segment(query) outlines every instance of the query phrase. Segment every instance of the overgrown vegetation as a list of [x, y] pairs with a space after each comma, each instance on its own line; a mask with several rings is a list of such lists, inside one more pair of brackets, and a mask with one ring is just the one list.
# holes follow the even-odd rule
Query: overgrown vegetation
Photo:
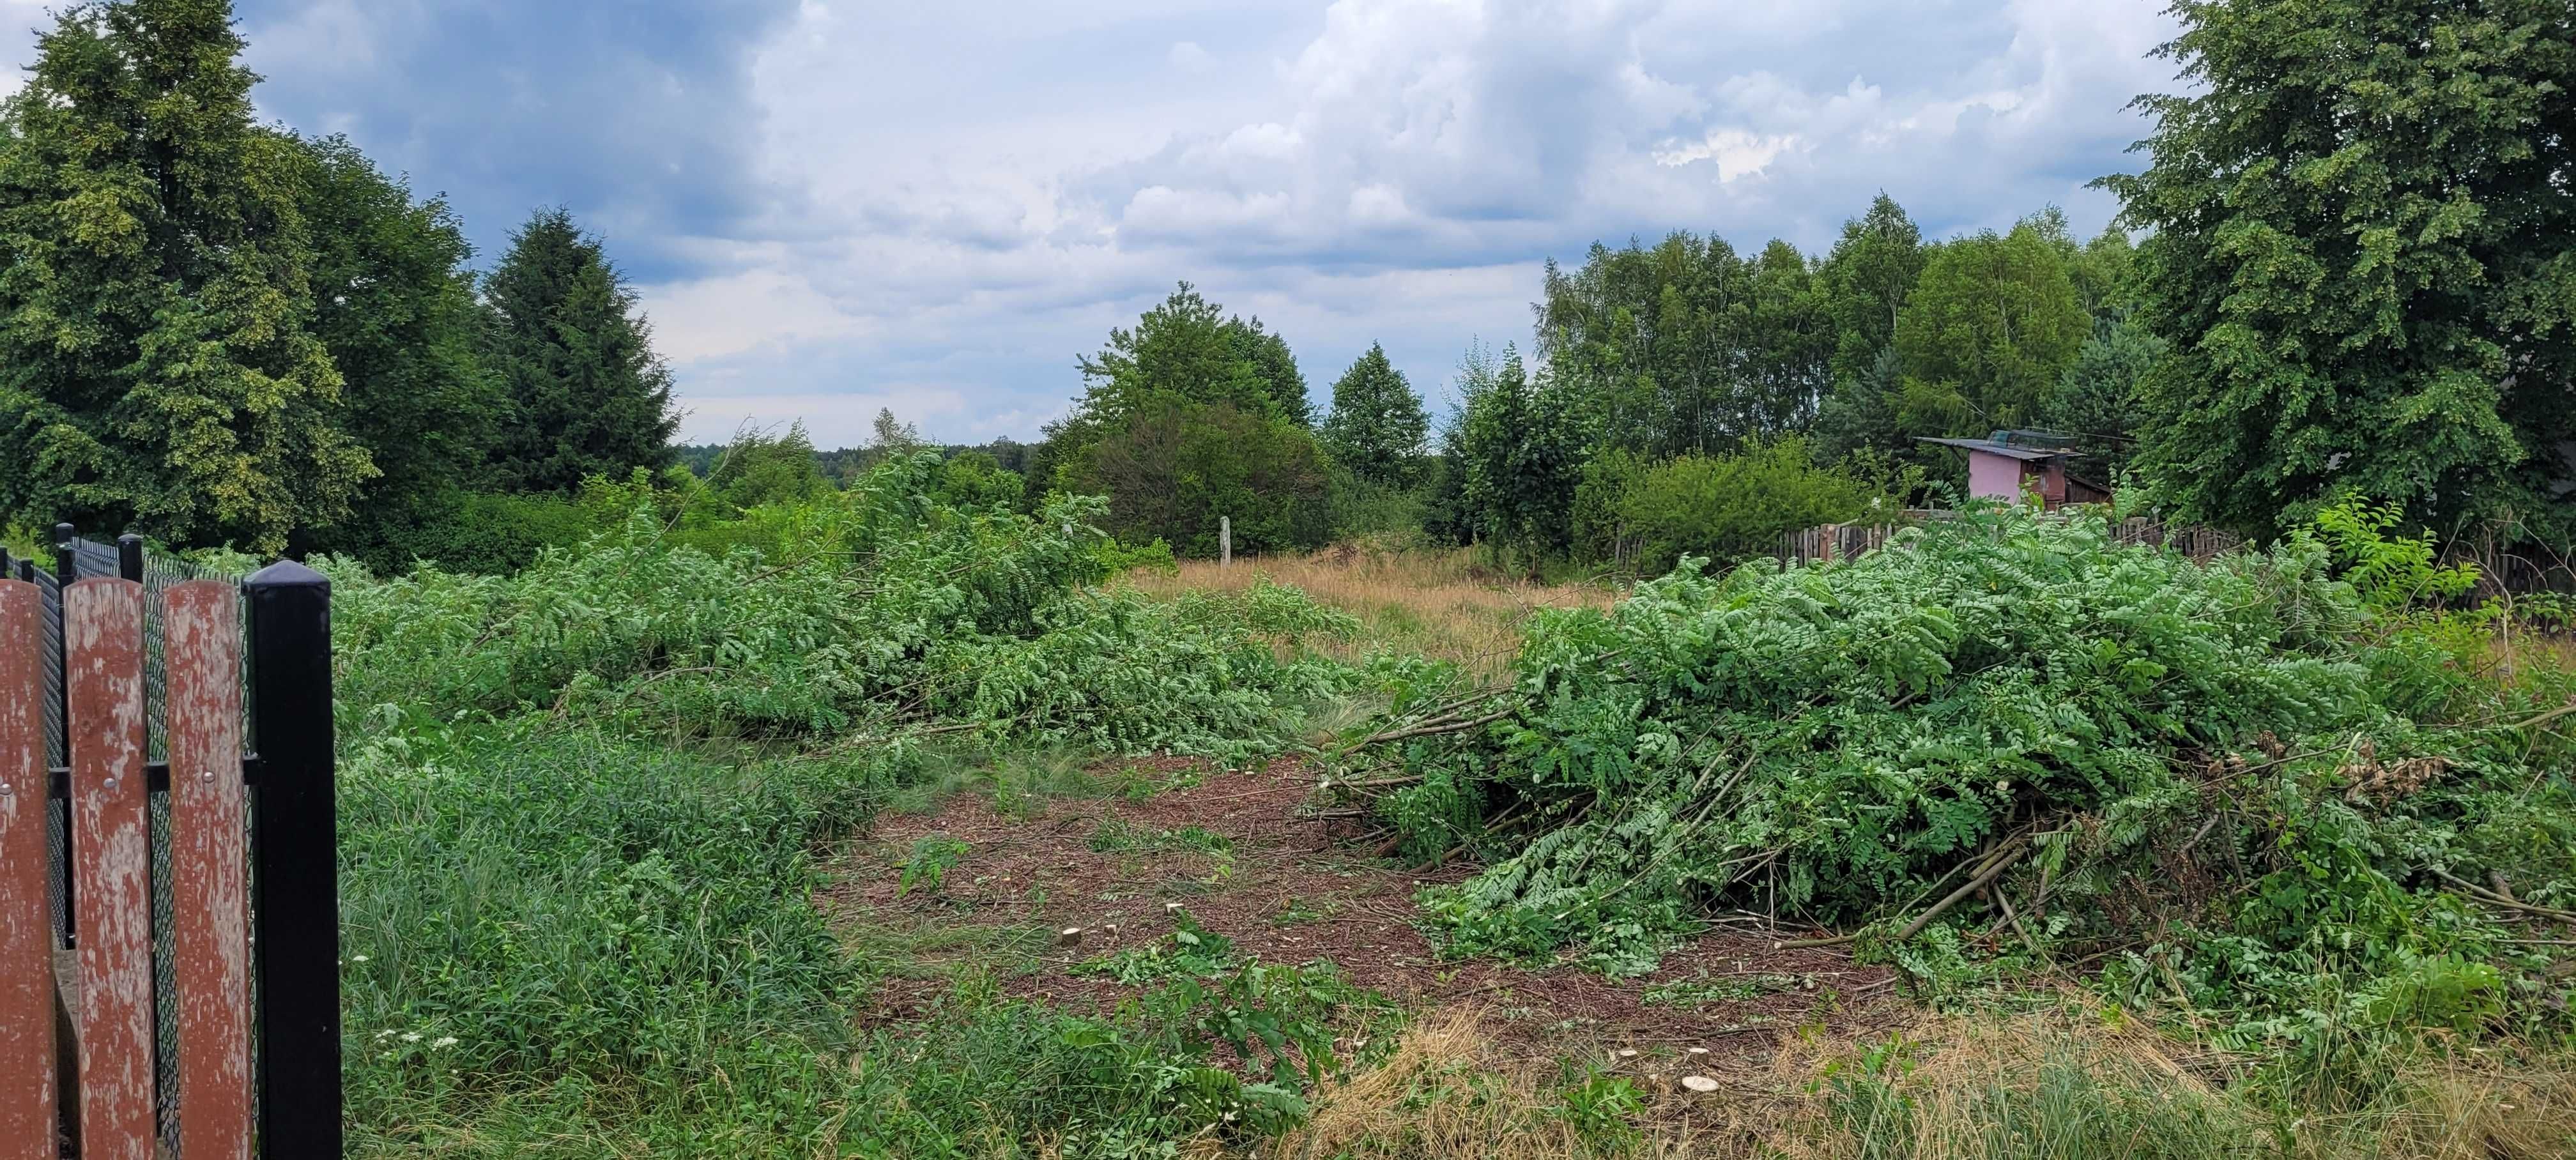
[[1786, 569], [1764, 562], [1713, 578], [1694, 560], [1610, 610], [1541, 613], [1509, 687], [1474, 690], [1448, 670], [1424, 669], [1391, 714], [1369, 726], [1353, 785], [1421, 861], [1463, 846], [1494, 858], [1472, 881], [1425, 895], [1454, 952], [1577, 956], [1614, 973], [1645, 970], [1661, 946], [1721, 906], [1859, 930], [1865, 951], [1892, 958], [1936, 994], [2024, 970], [2081, 962], [2122, 1003], [2192, 1021], [2225, 1045], [2285, 1048], [2314, 1061], [2356, 1051], [2375, 1034], [2561, 1034], [2570, 976], [2548, 940], [2517, 939], [2516, 923], [2571, 917], [2575, 745], [2554, 728], [2576, 680], [2547, 665], [2499, 680], [2487, 641], [2492, 609], [2443, 608], [2467, 577], [2435, 566], [2425, 542], [2384, 536], [2388, 515], [2344, 508], [2274, 548], [2200, 564], [2158, 549], [2114, 545], [2104, 520], [2002, 512], [1922, 530], [1847, 565]]
[[[685, 542], [647, 506], [582, 550], [551, 549], [510, 578], [421, 570], [393, 580], [334, 565], [346, 790], [343, 842], [352, 1116], [361, 1150], [517, 1154], [576, 1138], [601, 1151], [993, 1155], [1053, 1148], [1080, 1155], [1150, 1154], [1158, 1142], [1270, 1131], [1301, 1113], [1300, 1093], [1334, 1064], [1320, 1021], [1355, 996], [1325, 969], [1226, 960], [1160, 973], [1135, 1005], [1089, 1017], [1013, 1002], [969, 976], [934, 1021], [858, 1033], [850, 1021], [884, 964], [845, 948], [813, 905], [818, 850], [941, 769], [954, 746], [1241, 754], [1280, 743], [1309, 703], [1351, 687], [1359, 670], [1302, 651], [1297, 640], [1351, 632], [1351, 621], [1276, 585], [1165, 602], [1097, 585], [1122, 558], [1094, 527], [1099, 501], [1060, 499], [1038, 518], [942, 503], [936, 452], [892, 458], [852, 488], [776, 517], [777, 550], [709, 553]], [[927, 839], [904, 867], [905, 887], [932, 894], [966, 849]], [[1110, 839], [1209, 848], [1212, 836], [1175, 831]], [[1265, 1064], [1251, 1079], [1211, 1064], [1218, 1051]]]

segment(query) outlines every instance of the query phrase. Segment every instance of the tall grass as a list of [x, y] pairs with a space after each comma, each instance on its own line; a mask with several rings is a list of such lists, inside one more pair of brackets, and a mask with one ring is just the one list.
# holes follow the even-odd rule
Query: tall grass
[[1299, 589], [1317, 602], [1356, 616], [1366, 629], [1349, 641], [1324, 647], [1348, 657], [1371, 652], [1410, 653], [1453, 662], [1482, 678], [1506, 676], [1522, 642], [1522, 626], [1533, 612], [1546, 608], [1609, 607], [1621, 593], [1609, 585], [1537, 584], [1484, 567], [1471, 549], [1389, 549], [1367, 543], [1347, 543], [1312, 554], [1236, 560], [1230, 567], [1210, 561], [1186, 561], [1169, 571], [1142, 569], [1130, 573], [1125, 582], [1148, 594], [1171, 598], [1185, 593], [1246, 591], [1263, 578]]

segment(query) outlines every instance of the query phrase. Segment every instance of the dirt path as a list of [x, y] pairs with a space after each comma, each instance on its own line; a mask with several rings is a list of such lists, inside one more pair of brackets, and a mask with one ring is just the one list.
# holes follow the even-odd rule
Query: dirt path
[[[821, 902], [854, 940], [900, 943], [922, 968], [889, 978], [874, 998], [873, 1022], [917, 1017], [948, 985], [948, 970], [975, 959], [995, 970], [1006, 993], [1076, 1005], [1113, 1002], [1132, 989], [1068, 969], [1086, 959], [1163, 939], [1175, 926], [1168, 904], [1179, 903], [1203, 927], [1234, 939], [1237, 954], [1290, 964], [1329, 958], [1353, 982], [1413, 1007], [1469, 1006], [1485, 1012], [1488, 1033], [1540, 1059], [1591, 1051], [1707, 1049], [1711, 1068], [1768, 1066], [1782, 1038], [1807, 1025], [1844, 1033], [1893, 1015], [1889, 969], [1857, 965], [1838, 949], [1771, 950], [1772, 932], [1723, 926], [1675, 951], [1647, 979], [1615, 980], [1571, 966], [1534, 970], [1484, 960], [1442, 961], [1417, 929], [1413, 895], [1422, 884], [1463, 880], [1472, 866], [1418, 874], [1366, 856], [1366, 845], [1296, 813], [1313, 788], [1315, 773], [1291, 760], [1264, 769], [1207, 775], [1194, 761], [1166, 759], [1100, 766], [1093, 773], [1107, 783], [1162, 788], [1143, 796], [1037, 799], [1026, 813], [1003, 813], [985, 796], [960, 796], [929, 815], [885, 815], [839, 864]], [[921, 838], [953, 838], [969, 846], [937, 889], [898, 894], [899, 870]], [[1065, 926], [1086, 928], [1078, 947], [1057, 947], [1051, 936]]]

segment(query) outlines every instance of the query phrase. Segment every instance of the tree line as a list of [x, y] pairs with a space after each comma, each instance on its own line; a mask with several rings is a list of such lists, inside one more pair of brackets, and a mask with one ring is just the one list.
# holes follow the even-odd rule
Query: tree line
[[[2169, 56], [2196, 92], [2140, 99], [2155, 121], [2139, 172], [2101, 179], [2123, 208], [2108, 230], [2081, 240], [2053, 207], [2003, 228], [1934, 239], [1883, 193], [1818, 253], [1685, 230], [1540, 268], [1528, 344], [1468, 345], [1437, 424], [1421, 393], [1376, 345], [1314, 392], [1286, 335], [1182, 285], [1074, 364], [1080, 391], [1038, 441], [944, 450], [954, 494], [1033, 511], [1053, 491], [1103, 494], [1121, 540], [1207, 556], [1226, 517], [1242, 551], [1297, 551], [1346, 535], [1389, 534], [1480, 546], [1517, 565], [1662, 569], [1683, 554], [1767, 554], [1784, 530], [1953, 498], [1963, 465], [1920, 439], [2035, 426], [2071, 436], [2084, 453], [2076, 473], [2182, 520], [2269, 535], [2348, 495], [2397, 504], [2418, 527], [2559, 547], [2576, 537], [2576, 243], [2569, 135], [2576, 116], [2576, 48], [2563, 5], [2534, 0], [2184, 0]], [[854, 483], [880, 458], [925, 448], [921, 434], [885, 413], [866, 447], [818, 451], [799, 427], [674, 449], [670, 376], [619, 270], [565, 210], [538, 210], [484, 274], [444, 200], [418, 197], [347, 142], [255, 124], [225, 0], [116, 0], [68, 9], [42, 37], [30, 82], [0, 109], [0, 502], [0, 523], [140, 530], [171, 543], [350, 552], [377, 563], [507, 567], [649, 495], [696, 535]]]
[[[2077, 471], [2173, 518], [2267, 537], [2348, 498], [2396, 506], [2417, 529], [2565, 559], [2576, 536], [2576, 107], [2576, 26], [2562, 2], [2182, 0], [2179, 37], [2159, 51], [2196, 90], [2137, 101], [2155, 121], [2140, 171], [2097, 180], [2122, 203], [2112, 227], [2080, 243], [2053, 207], [1996, 230], [1933, 241], [1883, 193], [1820, 255], [1777, 240], [1747, 254], [1712, 232], [1592, 250], [1578, 268], [1544, 267], [1530, 350], [1471, 348], [1459, 368], [1451, 421], [1428, 437], [1406, 387], [1375, 350], [1350, 369], [1314, 439], [1299, 435], [1293, 408], [1213, 386], [1222, 376], [1149, 360], [1085, 360], [1092, 386], [1039, 450], [1044, 485], [1138, 490], [1119, 510], [1129, 535], [1158, 534], [1195, 551], [1225, 506], [1273, 547], [1309, 546], [1325, 534], [1400, 525], [1528, 562], [1612, 563], [1652, 571], [1689, 552], [1736, 558], [1767, 553], [1785, 530], [1943, 498], [1963, 465], [1919, 440], [2036, 426], [2072, 437], [2085, 454]], [[1217, 311], [1184, 288], [1136, 332], [1215, 326]], [[1227, 473], [1204, 462], [1233, 446], [1247, 452]]]
[[664, 466], [677, 422], [668, 373], [623, 276], [565, 209], [538, 209], [488, 273], [476, 274], [461, 220], [442, 197], [420, 197], [342, 137], [310, 137], [253, 121], [248, 72], [228, 0], [118, 0], [67, 7], [41, 33], [27, 84], [0, 106], [0, 465], [0, 522], [29, 528], [66, 520], [93, 532], [136, 530], [173, 545], [229, 544], [258, 552], [333, 550], [392, 560], [433, 553], [477, 525], [480, 497], [528, 492], [570, 494], [584, 479]]

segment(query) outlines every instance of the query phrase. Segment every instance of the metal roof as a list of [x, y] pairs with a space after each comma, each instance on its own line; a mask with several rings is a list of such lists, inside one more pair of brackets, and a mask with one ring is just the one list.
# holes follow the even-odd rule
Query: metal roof
[[2046, 448], [2016, 445], [1995, 438], [1981, 439], [1916, 437], [1916, 441], [1960, 448], [1971, 451], [1992, 454], [2024, 462], [2077, 457], [2081, 454], [2064, 448]]

